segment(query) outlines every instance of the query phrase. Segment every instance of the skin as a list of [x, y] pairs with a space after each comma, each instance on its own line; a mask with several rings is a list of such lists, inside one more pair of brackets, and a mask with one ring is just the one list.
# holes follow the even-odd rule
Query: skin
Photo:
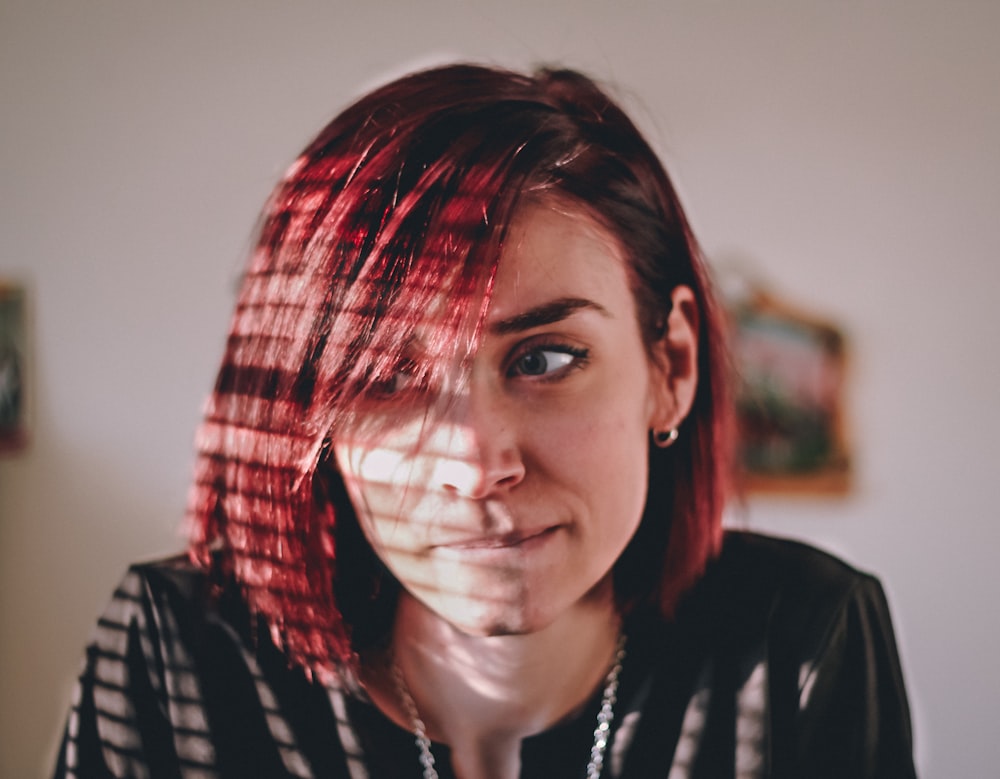
[[[519, 740], [562, 720], [589, 699], [608, 669], [620, 623], [613, 596], [610, 570], [638, 527], [646, 497], [649, 430], [675, 427], [689, 410], [695, 391], [697, 314], [691, 291], [677, 287], [665, 337], [649, 348], [643, 343], [624, 259], [616, 242], [590, 216], [555, 201], [528, 205], [517, 215], [502, 253], [483, 338], [464, 381], [443, 416], [430, 421], [410, 416], [372, 439], [343, 440], [334, 453], [367, 540], [404, 587], [395, 623], [394, 653], [431, 737], [450, 744], [456, 769], [463, 778], [517, 776]], [[383, 661], [375, 659], [363, 674], [373, 700], [401, 725], [410, 727]], [[385, 414], [413, 401], [404, 375], [383, 401]]]

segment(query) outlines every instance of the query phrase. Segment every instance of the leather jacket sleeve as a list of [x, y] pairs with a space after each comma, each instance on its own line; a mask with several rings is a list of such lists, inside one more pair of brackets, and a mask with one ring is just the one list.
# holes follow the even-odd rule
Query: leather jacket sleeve
[[[910, 779], [914, 776], [911, 725], [904, 682], [885, 594], [878, 580], [817, 549], [796, 542], [740, 532], [728, 532], [722, 552], [682, 610], [675, 626], [671, 666], [698, 680], [679, 700], [690, 711], [701, 697], [704, 701], [702, 717], [663, 715], [662, 722], [684, 720], [676, 750], [692, 752], [687, 776], [694, 779], [747, 775], [784, 779]], [[701, 724], [688, 729], [688, 721]]]
[[886, 598], [878, 581], [867, 576], [858, 580], [831, 621], [822, 645], [812, 666], [804, 666], [799, 688], [798, 761], [802, 776], [871, 777], [913, 777], [911, 726], [904, 685]]

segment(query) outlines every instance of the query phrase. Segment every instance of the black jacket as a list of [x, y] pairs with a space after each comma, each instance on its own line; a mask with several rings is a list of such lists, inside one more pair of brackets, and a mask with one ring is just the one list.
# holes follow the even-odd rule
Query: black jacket
[[[723, 551], [669, 623], [652, 614], [633, 614], [626, 623], [628, 642], [603, 777], [694, 779], [769, 777], [840, 777], [844, 779], [914, 777], [909, 711], [886, 601], [878, 580], [806, 545], [745, 533], [727, 533]], [[421, 775], [412, 735], [393, 724], [361, 696], [307, 681], [270, 642], [233, 591], [210, 599], [204, 576], [181, 558], [131, 568], [99, 623], [76, 693], [55, 775], [59, 777], [287, 777], [402, 779]], [[589, 755], [600, 692], [578, 717], [522, 742], [522, 777], [582, 778]], [[442, 779], [451, 776], [447, 747], [435, 743], [433, 750]]]

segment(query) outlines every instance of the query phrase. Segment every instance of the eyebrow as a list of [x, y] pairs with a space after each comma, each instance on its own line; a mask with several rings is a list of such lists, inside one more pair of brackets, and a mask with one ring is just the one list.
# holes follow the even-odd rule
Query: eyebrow
[[488, 327], [489, 331], [497, 335], [504, 335], [528, 330], [561, 321], [567, 318], [578, 310], [593, 310], [606, 317], [611, 317], [610, 312], [600, 304], [586, 298], [564, 297], [545, 303], [512, 316], [492, 323]]

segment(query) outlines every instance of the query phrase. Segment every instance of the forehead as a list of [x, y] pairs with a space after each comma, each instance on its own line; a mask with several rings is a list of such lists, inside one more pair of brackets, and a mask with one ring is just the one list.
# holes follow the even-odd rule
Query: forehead
[[[384, 357], [384, 372], [393, 372], [399, 364], [411, 363], [413, 367], [439, 374], [443, 384], [451, 384], [456, 367], [463, 373], [483, 342], [481, 338], [523, 332], [566, 319], [581, 311], [597, 312], [602, 319], [634, 323], [637, 317], [624, 254], [615, 238], [581, 207], [574, 207], [558, 199], [525, 202], [515, 211], [502, 243], [491, 284], [483, 277], [480, 288], [468, 298], [457, 297], [447, 288], [422, 299], [411, 331], [382, 325], [389, 342], [382, 343], [374, 350]], [[455, 317], [456, 311], [465, 309], [467, 315], [461, 321]]]
[[524, 311], [564, 298], [575, 298], [592, 301], [615, 317], [635, 313], [623, 251], [611, 234], [581, 208], [575, 208], [560, 201], [544, 201], [525, 204], [515, 214], [502, 249], [487, 315], [487, 331], [494, 323], [506, 321]]

